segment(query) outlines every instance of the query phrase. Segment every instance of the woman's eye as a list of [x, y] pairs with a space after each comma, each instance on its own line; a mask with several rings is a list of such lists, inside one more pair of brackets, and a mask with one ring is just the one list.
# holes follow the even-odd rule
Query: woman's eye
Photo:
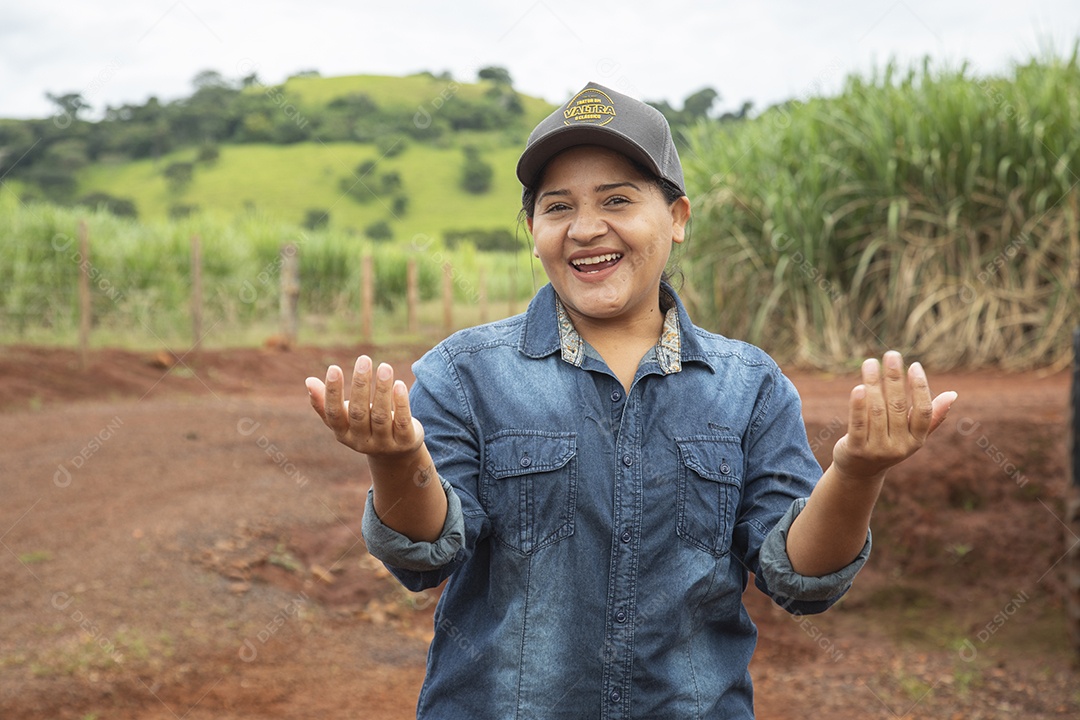
[[545, 208], [545, 213], [560, 212], [569, 208], [565, 203], [554, 203]]
[[611, 205], [622, 205], [627, 204], [630, 202], [628, 198], [621, 196], [615, 196], [608, 199], [606, 204]]

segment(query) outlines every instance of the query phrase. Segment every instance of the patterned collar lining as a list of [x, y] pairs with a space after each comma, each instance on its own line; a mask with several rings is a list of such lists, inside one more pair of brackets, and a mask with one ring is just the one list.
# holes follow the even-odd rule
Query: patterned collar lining
[[[652, 356], [659, 365], [664, 375], [681, 371], [681, 356], [680, 329], [677, 305], [672, 297], [666, 291], [660, 290], [661, 307], [665, 309], [665, 317], [661, 333], [656, 345], [647, 357]], [[555, 301], [560, 339], [561, 355], [563, 360], [577, 367], [581, 366], [585, 357], [587, 344], [576, 330], [562, 303], [556, 294]]]

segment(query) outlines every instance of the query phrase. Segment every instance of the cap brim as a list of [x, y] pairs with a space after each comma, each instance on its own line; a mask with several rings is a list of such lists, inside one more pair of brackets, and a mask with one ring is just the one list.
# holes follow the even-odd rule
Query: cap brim
[[547, 163], [557, 154], [569, 148], [582, 145], [595, 145], [608, 148], [625, 155], [640, 163], [657, 176], [663, 175], [652, 158], [640, 145], [616, 131], [605, 127], [592, 125], [575, 125], [557, 129], [531, 144], [519, 159], [516, 170], [517, 176], [524, 187], [529, 188], [534, 186], [539, 174]]

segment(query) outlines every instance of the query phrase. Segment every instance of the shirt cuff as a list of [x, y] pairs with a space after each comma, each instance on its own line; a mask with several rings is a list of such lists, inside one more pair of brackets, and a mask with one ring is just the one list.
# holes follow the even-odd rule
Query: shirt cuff
[[760, 570], [762, 577], [774, 598], [780, 603], [780, 597], [796, 601], [835, 601], [849, 589], [856, 575], [868, 559], [871, 547], [871, 536], [868, 529], [866, 542], [856, 558], [848, 565], [835, 572], [820, 577], [804, 576], [793, 570], [786, 546], [787, 535], [794, 520], [806, 506], [806, 497], [794, 501], [789, 509], [766, 537], [760, 551]]
[[379, 518], [373, 506], [373, 491], [369, 489], [362, 525], [362, 533], [370, 554], [390, 566], [407, 570], [421, 572], [433, 570], [449, 563], [464, 546], [464, 520], [460, 500], [448, 482], [439, 477], [447, 498], [447, 514], [441, 534], [434, 542], [415, 542], [404, 535], [388, 527]]

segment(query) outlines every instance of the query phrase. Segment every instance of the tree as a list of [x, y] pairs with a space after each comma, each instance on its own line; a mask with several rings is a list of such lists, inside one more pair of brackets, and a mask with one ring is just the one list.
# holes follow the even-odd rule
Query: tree
[[719, 93], [711, 87], [706, 87], [686, 97], [683, 104], [683, 112], [689, 122], [701, 119], [707, 118], [714, 102], [720, 97]]
[[176, 193], [180, 193], [189, 186], [193, 179], [194, 171], [194, 164], [190, 162], [173, 162], [164, 169], [163, 174], [167, 181], [171, 192]]
[[77, 120], [80, 112], [91, 107], [82, 97], [81, 93], [67, 93], [63, 95], [56, 95], [46, 92], [46, 97], [58, 107], [58, 114], [71, 120]]
[[194, 88], [198, 91], [207, 88], [230, 88], [229, 82], [222, 76], [220, 72], [213, 70], [203, 70], [196, 74], [192, 81]]
[[390, 171], [381, 176], [379, 185], [382, 193], [387, 194], [393, 194], [400, 190], [403, 186], [403, 182], [399, 172], [395, 171]]
[[330, 216], [329, 210], [321, 208], [309, 208], [306, 212], [305, 218], [302, 224], [304, 228], [311, 230], [318, 230], [326, 228], [329, 222]]
[[512, 80], [509, 72], [505, 68], [497, 66], [488, 66], [478, 70], [478, 78], [481, 80], [490, 80], [499, 85], [512, 86]]
[[131, 199], [117, 197], [101, 192], [93, 192], [82, 197], [77, 201], [79, 205], [85, 206], [95, 210], [102, 209], [118, 217], [124, 217], [137, 218], [138, 213], [135, 204]]
[[384, 220], [380, 220], [365, 227], [364, 231], [365, 235], [374, 241], [379, 242], [388, 241], [393, 238], [393, 231], [389, 223]]
[[483, 194], [490, 190], [494, 173], [492, 167], [481, 159], [475, 147], [468, 146], [464, 149], [465, 159], [462, 172], [461, 187], [466, 191], [473, 194]]
[[218, 146], [213, 144], [205, 144], [200, 147], [197, 158], [198, 162], [204, 163], [208, 165], [214, 165], [220, 157], [220, 150]]
[[721, 115], [720, 120], [721, 122], [725, 122], [743, 120], [747, 118], [753, 106], [752, 101], [744, 101], [739, 111], [735, 112], [726, 112]]

